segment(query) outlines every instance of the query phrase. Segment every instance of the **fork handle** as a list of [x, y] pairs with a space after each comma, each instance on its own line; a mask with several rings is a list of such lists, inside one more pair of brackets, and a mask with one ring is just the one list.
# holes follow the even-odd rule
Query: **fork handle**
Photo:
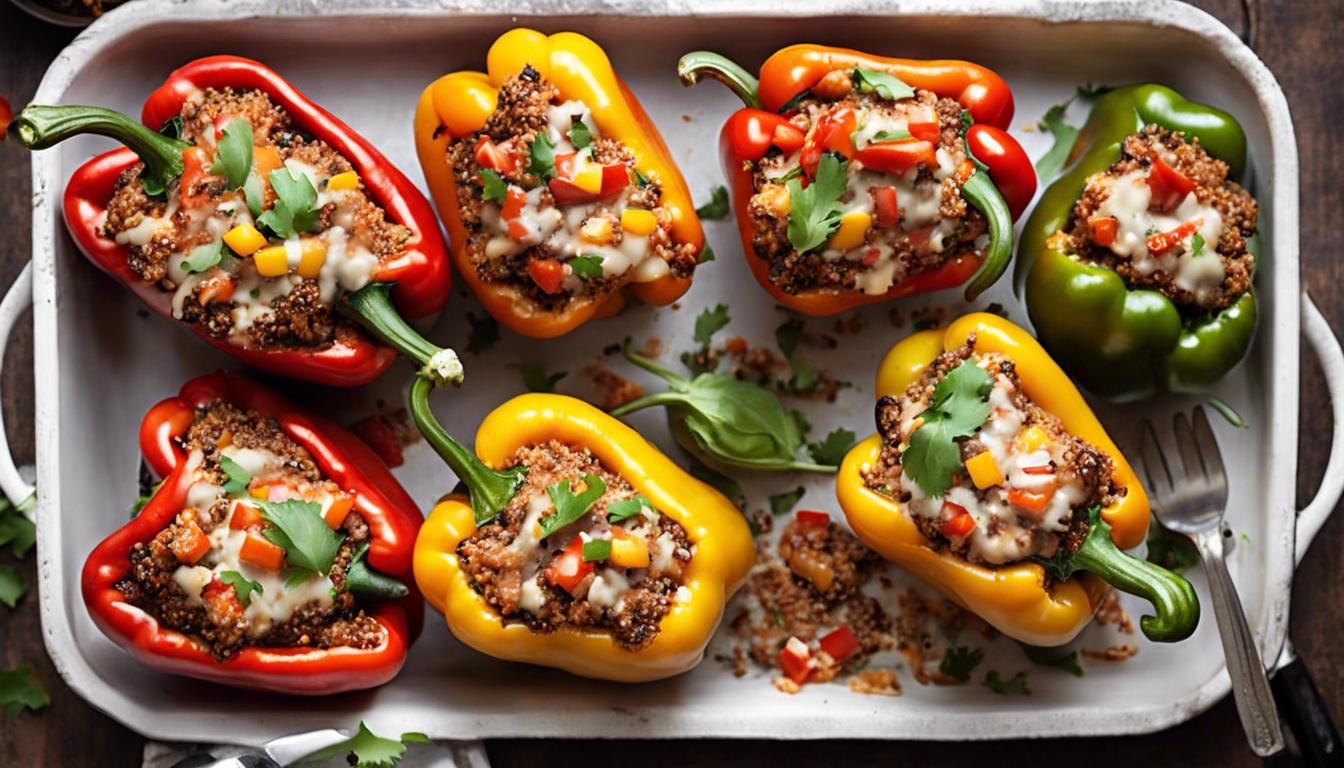
[[1239, 597], [1225, 563], [1221, 527], [1213, 527], [1194, 536], [1208, 578], [1215, 615], [1219, 629], [1238, 713], [1252, 749], [1257, 756], [1268, 756], [1283, 750], [1284, 742], [1269, 682], [1244, 614]]

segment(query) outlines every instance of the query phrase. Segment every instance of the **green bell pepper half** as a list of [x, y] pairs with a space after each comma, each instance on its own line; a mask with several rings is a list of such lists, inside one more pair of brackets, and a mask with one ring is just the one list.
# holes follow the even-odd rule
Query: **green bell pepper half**
[[1142, 84], [1113, 89], [1096, 103], [1073, 148], [1068, 171], [1045, 190], [1023, 229], [1016, 268], [1016, 283], [1040, 342], [1077, 382], [1096, 395], [1114, 401], [1136, 401], [1160, 391], [1200, 392], [1219, 380], [1246, 355], [1255, 331], [1258, 312], [1253, 288], [1228, 307], [1212, 312], [1182, 311], [1157, 290], [1128, 288], [1122, 278], [1108, 268], [1083, 264], [1047, 246], [1048, 239], [1065, 227], [1090, 175], [1104, 171], [1121, 158], [1123, 140], [1151, 123], [1196, 138], [1209, 154], [1229, 164], [1230, 178], [1241, 179], [1246, 171], [1247, 147], [1244, 131], [1236, 120], [1223, 110], [1189, 101], [1164, 85]]

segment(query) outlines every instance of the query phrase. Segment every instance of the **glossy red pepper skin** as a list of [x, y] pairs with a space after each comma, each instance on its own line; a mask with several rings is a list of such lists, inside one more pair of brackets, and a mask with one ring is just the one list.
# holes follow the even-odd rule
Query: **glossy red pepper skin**
[[[224, 370], [188, 381], [177, 396], [158, 403], [147, 414], [140, 428], [141, 451], [153, 471], [166, 478], [158, 491], [137, 517], [98, 545], [86, 561], [82, 576], [82, 593], [91, 618], [106, 635], [149, 668], [252, 690], [314, 696], [375, 687], [393, 678], [401, 668], [408, 649], [423, 625], [423, 600], [415, 588], [411, 571], [413, 546], [422, 518], [417, 506], [374, 452], [354, 435], [324, 418], [309, 412], [251, 380]], [[366, 560], [374, 569], [399, 579], [412, 590], [405, 598], [368, 604], [364, 610], [384, 628], [386, 641], [374, 649], [261, 648], [248, 646], [222, 662], [186, 635], [161, 627], [156, 619], [128, 604], [114, 585], [130, 573], [129, 552], [134, 544], [151, 541], [182, 509], [197, 466], [173, 441], [190, 427], [195, 409], [218, 399], [276, 420], [287, 435], [308, 450], [325, 476], [353, 495], [355, 508], [368, 523], [372, 540]]]
[[[382, 264], [374, 279], [397, 282], [391, 294], [399, 312], [409, 322], [433, 319], [446, 304], [452, 287], [449, 257], [433, 209], [416, 187], [363, 137], [310, 100], [272, 70], [255, 61], [233, 56], [216, 56], [198, 59], [173, 72], [163, 86], [151, 93], [142, 111], [142, 123], [155, 130], [179, 113], [188, 97], [205, 88], [260, 90], [288, 112], [298, 129], [329, 144], [352, 164], [370, 198], [386, 211], [389, 218], [412, 231], [402, 253]], [[127, 286], [153, 310], [172, 320], [171, 294], [143, 282], [127, 267], [128, 249], [101, 234], [101, 226], [119, 174], [137, 162], [137, 154], [126, 148], [100, 155], [77, 169], [64, 194], [63, 209], [68, 227], [79, 249], [97, 266]], [[208, 343], [255, 368], [282, 377], [346, 387], [360, 386], [376, 379], [396, 358], [397, 352], [365, 336], [351, 342], [338, 341], [322, 351], [252, 351], [212, 338], [192, 325], [191, 330]]]

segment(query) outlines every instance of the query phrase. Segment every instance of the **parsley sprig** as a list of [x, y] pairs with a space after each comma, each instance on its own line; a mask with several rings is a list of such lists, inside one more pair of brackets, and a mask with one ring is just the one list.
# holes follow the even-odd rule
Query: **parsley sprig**
[[209, 169], [211, 174], [227, 178], [230, 190], [244, 186], [251, 172], [253, 157], [254, 134], [250, 122], [245, 119], [234, 119], [225, 126], [222, 136], [217, 143], [218, 153], [216, 160]]
[[587, 488], [581, 493], [576, 494], [571, 491], [571, 482], [567, 479], [555, 485], [547, 486], [546, 490], [555, 508], [555, 513], [540, 519], [541, 538], [546, 538], [558, 530], [580, 519], [606, 491], [606, 483], [597, 476], [589, 473], [583, 476], [583, 481]]
[[631, 498], [612, 502], [606, 506], [608, 523], [619, 523], [645, 510], [656, 512], [650, 500], [642, 495], [637, 495]]
[[317, 198], [317, 192], [308, 176], [301, 172], [296, 178], [288, 168], [279, 168], [268, 174], [271, 184], [277, 195], [274, 206], [259, 215], [257, 222], [267, 227], [281, 239], [288, 239], [310, 230], [316, 225], [321, 211], [314, 209]]
[[808, 187], [803, 188], [800, 179], [790, 179], [786, 184], [791, 202], [787, 235], [790, 242], [799, 253], [805, 253], [823, 245], [838, 228], [844, 209], [839, 200], [847, 188], [848, 180], [847, 170], [848, 161], [841, 156], [829, 152], [822, 155], [817, 166], [816, 177]]
[[981, 426], [993, 410], [987, 399], [993, 385], [993, 377], [969, 358], [950, 371], [935, 387], [928, 407], [921, 415], [924, 423], [911, 434], [908, 447], [902, 455], [901, 462], [904, 470], [928, 497], [941, 498], [951, 484], [952, 477], [962, 466], [960, 447], [955, 439], [969, 437]]
[[[341, 546], [344, 537], [330, 528], [321, 515], [321, 504], [291, 499], [281, 502], [256, 501], [263, 517], [272, 527], [263, 531], [263, 535], [273, 543], [285, 549], [287, 562], [292, 567], [324, 575], [329, 572]], [[297, 574], [289, 574], [287, 578], [298, 578]]]

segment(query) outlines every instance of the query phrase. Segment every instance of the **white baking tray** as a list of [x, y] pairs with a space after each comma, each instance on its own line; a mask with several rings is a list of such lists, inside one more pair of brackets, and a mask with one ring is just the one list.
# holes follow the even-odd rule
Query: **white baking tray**
[[[34, 101], [45, 103], [95, 103], [138, 114], [144, 96], [176, 66], [200, 55], [228, 52], [261, 59], [370, 139], [413, 178], [420, 179], [409, 127], [423, 85], [447, 71], [478, 68], [492, 39], [515, 24], [583, 32], [601, 43], [661, 128], [698, 197], [722, 182], [716, 139], [724, 117], [739, 106], [725, 89], [709, 84], [683, 91], [673, 71], [680, 54], [700, 47], [724, 52], [751, 68], [784, 44], [808, 40], [915, 58], [970, 58], [1000, 71], [1017, 94], [1015, 131], [1035, 157], [1046, 149], [1047, 137], [1020, 130], [1083, 82], [1162, 81], [1197, 101], [1220, 105], [1239, 117], [1249, 136], [1267, 251], [1259, 275], [1263, 324], [1249, 360], [1216, 390], [1251, 423], [1246, 433], [1218, 423], [1232, 484], [1228, 521], [1245, 536], [1232, 568], [1263, 658], [1274, 659], [1284, 638], [1295, 549], [1293, 489], [1296, 469], [1299, 326], [1297, 156], [1286, 101], [1269, 72], [1229, 30], [1197, 9], [1171, 2], [930, 1], [904, 2], [798, 0], [765, 8], [746, 2], [550, 2], [513, 0], [504, 12], [484, 2], [398, 3], [140, 0], [114, 11], [79, 37], [52, 65]], [[633, 686], [579, 680], [555, 671], [494, 661], [459, 645], [433, 613], [400, 678], [376, 691], [311, 701], [235, 691], [146, 671], [100, 634], [86, 615], [77, 581], [90, 548], [125, 520], [136, 491], [136, 428], [145, 410], [189, 377], [232, 362], [160, 318], [141, 318], [136, 299], [82, 259], [64, 232], [58, 211], [59, 192], [76, 165], [112, 144], [90, 137], [38, 155], [34, 161], [34, 271], [41, 607], [48, 649], [67, 683], [97, 707], [143, 734], [162, 739], [250, 742], [297, 731], [367, 722], [378, 732], [420, 731], [441, 738], [566, 737], [987, 738], [1145, 732], [1192, 718], [1230, 690], [1210, 607], [1195, 637], [1174, 646], [1148, 644], [1125, 664], [1090, 664], [1083, 680], [1039, 667], [1031, 673], [1032, 696], [1004, 698], [980, 686], [922, 687], [903, 674], [904, 697], [859, 696], [837, 685], [812, 685], [795, 697], [778, 694], [763, 676], [736, 679], [713, 661], [671, 681]], [[469, 381], [461, 391], [437, 395], [438, 412], [448, 429], [468, 440], [486, 411], [523, 387], [508, 363], [531, 359], [572, 372], [559, 389], [583, 394], [581, 369], [626, 334], [687, 349], [697, 310], [723, 300], [733, 309], [732, 332], [764, 345], [785, 317], [748, 276], [732, 222], [706, 226], [719, 260], [702, 267], [679, 309], [641, 307], [549, 342], [508, 335], [485, 356], [465, 355]], [[832, 350], [805, 346], [804, 357], [854, 384], [834, 404], [800, 403], [819, 436], [839, 425], [867, 435], [872, 429], [872, 376], [881, 355], [910, 328], [894, 328], [885, 304], [860, 311], [865, 330]], [[375, 386], [354, 393], [286, 385], [285, 391], [352, 418], [401, 399], [411, 368], [400, 363]], [[425, 509], [455, 482], [431, 451], [413, 454], [398, 475]], [[1165, 417], [1199, 400], [1179, 397], [1100, 413], [1123, 448], [1135, 446], [1135, 416]], [[768, 493], [808, 483], [804, 506], [838, 512], [829, 479], [765, 476], [745, 483], [757, 507]], [[468, 312], [484, 313], [458, 288], [432, 339], [463, 348]], [[1333, 482], [1310, 509], [1299, 551], [1334, 505], [1341, 489]], [[632, 420], [650, 438], [677, 456], [659, 414], [644, 413]], [[1028, 666], [1015, 647], [1001, 641], [990, 660], [1006, 672]], [[903, 311], [940, 303], [961, 312], [959, 294], [951, 291], [899, 304]], [[1025, 320], [1006, 278], [976, 305], [1000, 301]], [[1321, 345], [1335, 344], [1317, 315], [1311, 329]], [[808, 320], [809, 332], [829, 332], [830, 321]], [[1333, 385], [1344, 370], [1331, 363]], [[1191, 576], [1206, 597], [1201, 573]]]

